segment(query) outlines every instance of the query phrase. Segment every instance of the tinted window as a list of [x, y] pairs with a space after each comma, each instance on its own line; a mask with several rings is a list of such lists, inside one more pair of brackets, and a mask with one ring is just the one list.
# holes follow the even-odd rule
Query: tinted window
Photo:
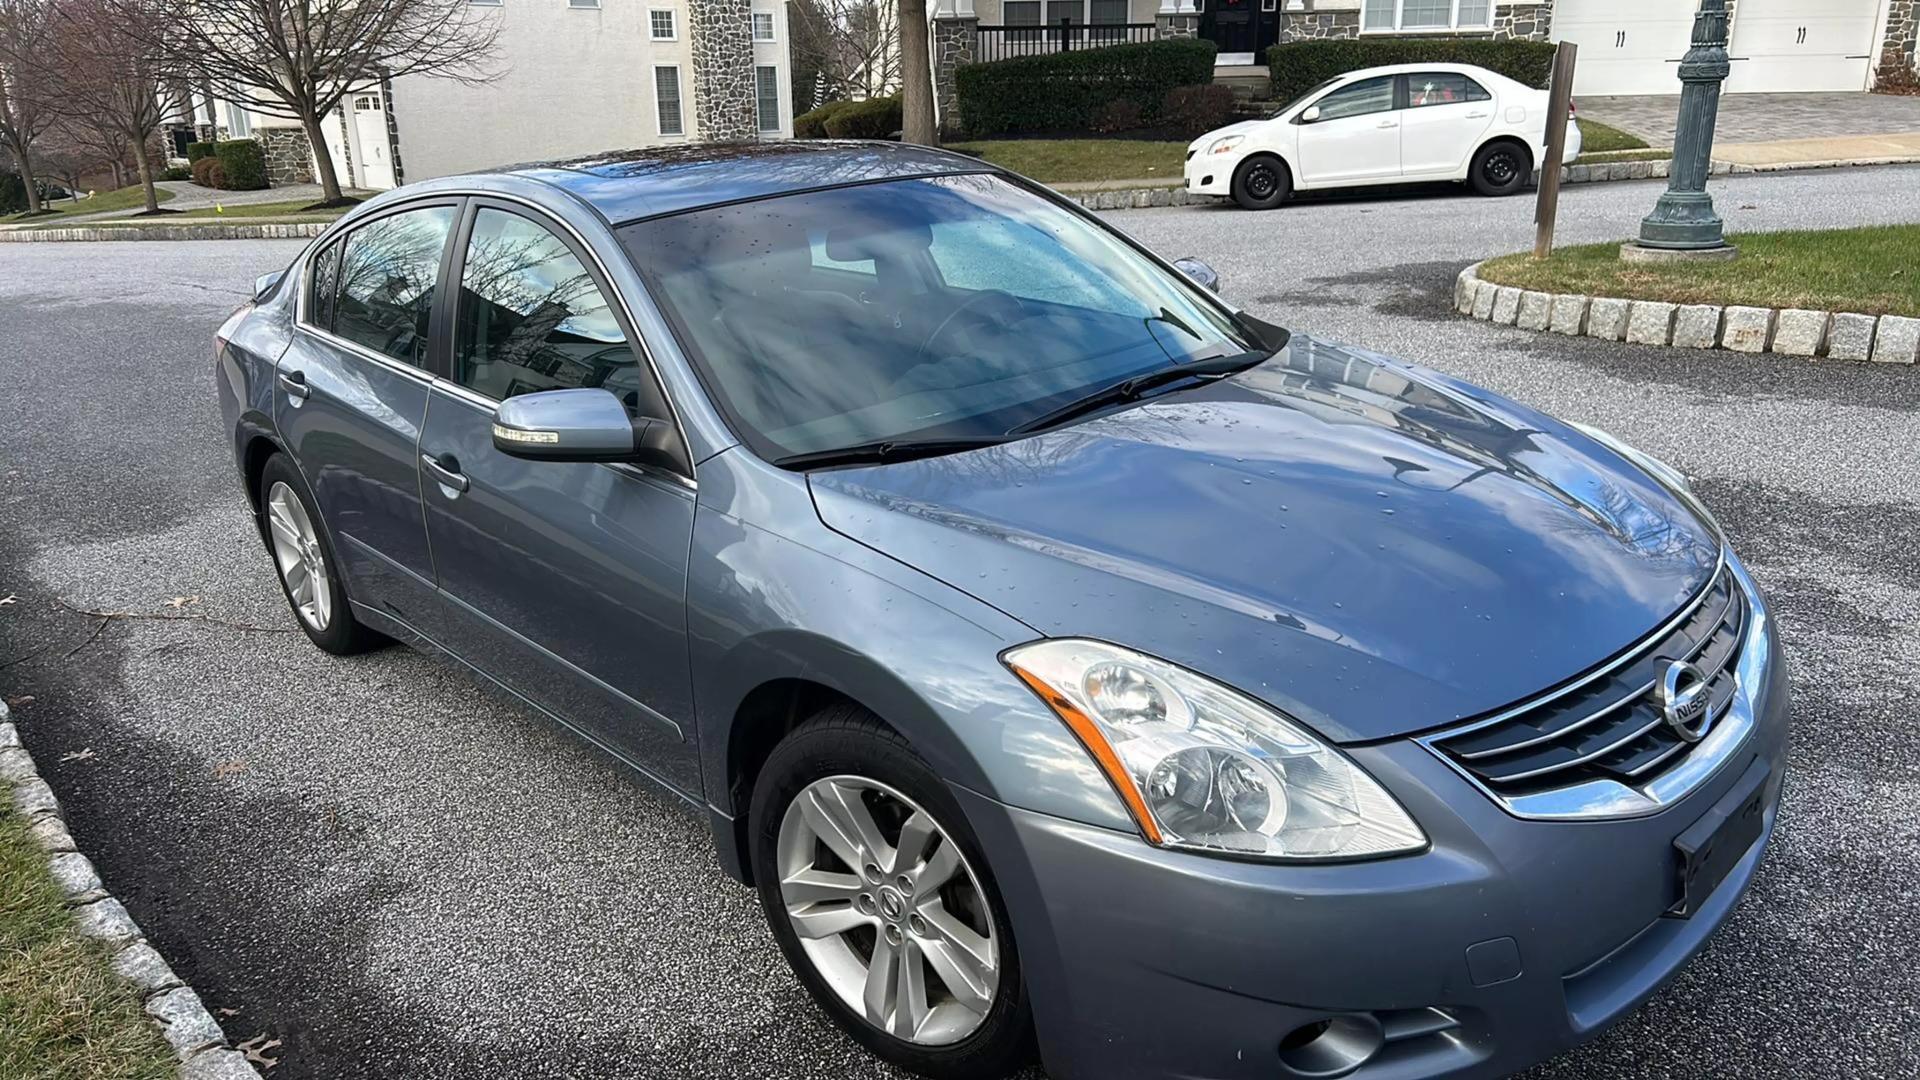
[[615, 392], [635, 415], [662, 415], [649, 375], [645, 375], [605, 296], [585, 266], [559, 237], [538, 223], [514, 213], [482, 207], [476, 214], [463, 269], [454, 343], [454, 380], [490, 398], [503, 399], [520, 394], [561, 388], [603, 387]]
[[1463, 75], [1454, 73], [1422, 73], [1408, 76], [1409, 106], [1414, 108], [1468, 102], [1490, 100], [1490, 94], [1475, 81]]
[[334, 334], [408, 364], [425, 368], [430, 320], [442, 255], [455, 216], [453, 207], [431, 207], [387, 216], [355, 230], [346, 239], [340, 267], [338, 300], [334, 320]]
[[1317, 102], [1320, 113], [1319, 120], [1323, 121], [1387, 111], [1393, 109], [1393, 76], [1385, 76], [1362, 81], [1334, 92]]
[[335, 241], [314, 257], [310, 270], [307, 316], [309, 323], [324, 330], [332, 331], [335, 295], [338, 287], [340, 241]]
[[1201, 359], [1245, 354], [1254, 347], [1222, 308], [1181, 275], [1168, 272], [1101, 226], [994, 176], [969, 175], [879, 183], [798, 194], [654, 219], [627, 227], [619, 235], [709, 388], [755, 451], [770, 459], [904, 437], [994, 436], [1121, 379]]

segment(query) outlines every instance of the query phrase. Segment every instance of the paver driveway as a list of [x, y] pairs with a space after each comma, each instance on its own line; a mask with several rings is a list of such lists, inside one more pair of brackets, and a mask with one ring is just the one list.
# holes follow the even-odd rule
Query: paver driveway
[[[1920, 132], [1920, 98], [1860, 93], [1758, 94], [1724, 94], [1720, 100], [1715, 136], [1716, 144], [1724, 144]], [[1676, 94], [1645, 96], [1575, 96], [1580, 115], [1630, 131], [1656, 146], [1673, 146], [1680, 97]]]
[[[482, 693], [449, 666], [400, 649], [346, 661], [322, 656], [297, 635], [203, 623], [118, 620], [105, 627], [55, 606], [194, 615], [285, 631], [292, 625], [238, 499], [211, 397], [208, 335], [254, 274], [286, 261], [291, 244], [219, 243], [0, 246], [0, 598], [0, 693], [36, 698], [17, 710], [24, 734], [109, 882], [239, 1039], [279, 1038], [277, 1077], [852, 1077], [881, 1075], [820, 1019], [785, 972], [750, 896], [714, 870], [701, 823], [634, 785], [582, 745]], [[1169, 254], [1204, 254], [1224, 272], [1227, 294], [1267, 318], [1441, 367], [1574, 419], [1596, 422], [1693, 473], [1776, 603], [1797, 683], [1792, 773], [1779, 837], [1751, 895], [1720, 937], [1666, 993], [1587, 1049], [1537, 1070], [1536, 1077], [1911, 1076], [1920, 1073], [1920, 727], [1913, 688], [1920, 637], [1920, 370], [1649, 349], [1528, 334], [1447, 315], [1453, 275], [1468, 260], [1531, 242], [1530, 201], [1424, 197], [1325, 201], [1262, 215], [1210, 209], [1122, 212], [1114, 220]], [[1715, 188], [1735, 226], [1920, 219], [1920, 170], [1739, 177]], [[1562, 205], [1569, 240], [1623, 236], [1659, 191], [1654, 184], [1569, 188]]]

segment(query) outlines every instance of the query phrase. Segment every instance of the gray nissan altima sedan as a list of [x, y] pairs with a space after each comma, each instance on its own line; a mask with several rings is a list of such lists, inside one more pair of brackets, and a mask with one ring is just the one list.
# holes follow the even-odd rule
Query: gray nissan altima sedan
[[1625, 445], [1430, 370], [1275, 327], [1222, 302], [1203, 263], [1169, 263], [1041, 187], [966, 157], [892, 144], [819, 143], [640, 151], [418, 183], [374, 199], [330, 228], [218, 331], [216, 383], [241, 482], [299, 624], [318, 647], [344, 655], [397, 639], [444, 655], [590, 740], [709, 820], [721, 865], [758, 891], [775, 938], [819, 1007], [880, 1058], [931, 1077], [999, 1077], [1037, 1054], [1055, 1078], [1423, 1077], [1501, 1075], [1588, 1039], [1660, 988], [1729, 915], [1761, 862], [1782, 785], [1788, 690], [1774, 627], [1755, 585], [1679, 473]]

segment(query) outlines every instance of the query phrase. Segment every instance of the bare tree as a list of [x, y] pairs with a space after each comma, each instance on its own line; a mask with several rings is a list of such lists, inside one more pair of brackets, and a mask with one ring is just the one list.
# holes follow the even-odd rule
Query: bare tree
[[55, 123], [56, 115], [50, 104], [58, 97], [41, 62], [53, 25], [51, 0], [0, 0], [0, 142], [11, 152], [25, 187], [29, 214], [42, 210], [33, 161], [35, 143]]
[[899, 14], [902, 92], [901, 97], [903, 128], [901, 138], [902, 142], [924, 145], [939, 145], [935, 126], [929, 51], [929, 30], [925, 0], [899, 0]]
[[164, 45], [172, 36], [171, 18], [178, 14], [164, 3], [137, 0], [62, 0], [58, 22], [45, 54], [50, 68], [66, 73], [58, 109], [69, 121], [97, 129], [123, 148], [116, 161], [131, 151], [144, 192], [146, 213], [159, 213], [151, 145], [167, 118], [177, 110], [177, 82]]
[[109, 0], [119, 8], [162, 1], [170, 5], [178, 24], [168, 28], [169, 55], [186, 71], [193, 82], [253, 111], [300, 121], [314, 152], [325, 206], [345, 203], [324, 135], [321, 121], [350, 95], [376, 88], [382, 80], [408, 75], [444, 77], [467, 83], [485, 82], [495, 74], [486, 67], [495, 54], [497, 28], [486, 7], [474, 7], [464, 0], [191, 0]]
[[897, 0], [795, 0], [789, 5], [796, 98], [801, 94], [801, 79], [810, 79], [814, 105], [826, 100], [857, 100], [888, 95], [900, 89], [900, 24]]

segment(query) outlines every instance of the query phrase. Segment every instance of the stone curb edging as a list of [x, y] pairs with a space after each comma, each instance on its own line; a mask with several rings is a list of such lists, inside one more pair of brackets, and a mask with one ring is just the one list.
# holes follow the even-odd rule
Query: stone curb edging
[[225, 1035], [194, 990], [177, 977], [121, 904], [108, 893], [88, 858], [78, 851], [66, 827], [59, 802], [23, 746], [6, 704], [0, 699], [0, 780], [10, 787], [15, 810], [27, 821], [30, 833], [48, 855], [50, 873], [74, 916], [78, 932], [108, 944], [114, 970], [139, 990], [145, 1009], [179, 1058], [179, 1080], [261, 1080], [261, 1075], [243, 1054], [229, 1045]]
[[1532, 291], [1480, 279], [1482, 262], [1463, 269], [1456, 281], [1453, 307], [1461, 314], [1515, 328], [1639, 344], [1702, 349], [1718, 348], [1747, 353], [1765, 352], [1809, 358], [1915, 364], [1920, 355], [1920, 318], [1792, 309], [1685, 304]]
[[230, 239], [303, 239], [320, 235], [332, 222], [234, 224], [218, 223], [153, 226], [77, 226], [62, 228], [17, 228], [0, 230], [0, 242], [147, 241]]

